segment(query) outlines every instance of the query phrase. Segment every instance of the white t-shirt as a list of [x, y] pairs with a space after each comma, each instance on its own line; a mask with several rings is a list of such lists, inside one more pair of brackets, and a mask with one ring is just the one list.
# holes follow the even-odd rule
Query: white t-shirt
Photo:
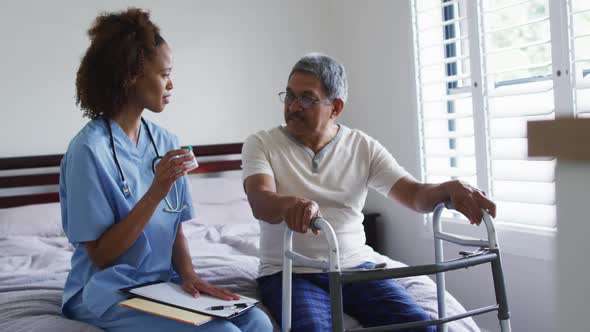
[[[339, 125], [339, 130], [336, 136], [317, 154], [290, 135], [284, 125], [267, 131], [261, 131], [248, 137], [243, 145], [242, 156], [243, 180], [252, 175], [259, 174], [267, 174], [274, 177], [278, 194], [302, 197], [315, 201], [319, 206], [321, 214], [333, 227], [339, 243], [341, 268], [350, 268], [369, 261], [373, 250], [367, 245], [364, 231], [362, 210], [370, 187], [387, 196], [393, 185], [401, 178], [408, 174], [379, 142], [362, 132]], [[286, 223], [272, 224], [261, 221], [260, 256], [261, 263], [259, 272], [260, 276], [276, 273], [282, 269], [283, 235], [286, 227]], [[327, 259], [328, 247], [324, 238], [309, 231], [305, 234], [294, 233], [293, 246], [295, 251], [314, 259]], [[316, 270], [295, 265], [293, 269], [297, 273], [318, 272]]]

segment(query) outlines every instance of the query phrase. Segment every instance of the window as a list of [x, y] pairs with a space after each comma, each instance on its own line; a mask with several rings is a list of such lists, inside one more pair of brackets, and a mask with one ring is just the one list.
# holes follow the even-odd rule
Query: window
[[[560, 116], [590, 116], [590, 3], [586, 0], [413, 0], [414, 41], [416, 61], [418, 108], [420, 122], [423, 181], [440, 182], [456, 178], [481, 188], [498, 204], [497, 222], [547, 229], [556, 228], [554, 171], [555, 163], [553, 159], [527, 158], [526, 121], [550, 119]], [[445, 217], [451, 219], [463, 218], [459, 214], [448, 212]]]
[[572, 69], [573, 85], [575, 93], [575, 104], [578, 117], [590, 117], [590, 2], [586, 0], [569, 0], [570, 37]]

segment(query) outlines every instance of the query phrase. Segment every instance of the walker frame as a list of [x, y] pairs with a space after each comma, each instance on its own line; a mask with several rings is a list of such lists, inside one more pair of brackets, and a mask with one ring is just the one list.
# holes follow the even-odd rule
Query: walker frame
[[[487, 240], [479, 239], [443, 232], [441, 222], [441, 215], [444, 208], [452, 208], [449, 204], [439, 203], [433, 211], [433, 230], [435, 249], [435, 264], [405, 267], [361, 270], [341, 270], [339, 262], [339, 249], [337, 240], [334, 230], [326, 220], [320, 217], [315, 217], [312, 221], [312, 228], [320, 230], [326, 239], [329, 247], [328, 260], [316, 260], [302, 255], [292, 250], [293, 231], [287, 228], [284, 234], [283, 249], [282, 300], [282, 314], [281, 331], [286, 332], [291, 331], [292, 289], [292, 268], [293, 262], [303, 266], [324, 270], [328, 272], [331, 304], [332, 332], [390, 331], [436, 325], [438, 332], [446, 332], [446, 323], [465, 318], [490, 312], [497, 311], [501, 332], [511, 332], [510, 315], [502, 268], [500, 250], [494, 224], [489, 214], [483, 209], [483, 219], [487, 232]], [[354, 282], [406, 277], [436, 274], [438, 312], [439, 318], [428, 321], [424, 321], [345, 330], [343, 323], [342, 285]], [[451, 316], [446, 316], [445, 272], [479, 265], [490, 262], [492, 271], [495, 294], [497, 304], [470, 310], [463, 313]], [[443, 241], [449, 242], [468, 247], [479, 247], [479, 250], [469, 253], [462, 252], [463, 257], [444, 261], [443, 256]]]

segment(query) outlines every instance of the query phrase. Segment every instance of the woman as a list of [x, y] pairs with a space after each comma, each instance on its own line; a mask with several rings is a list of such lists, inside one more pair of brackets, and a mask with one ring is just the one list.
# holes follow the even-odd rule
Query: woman
[[[256, 307], [231, 320], [216, 319], [198, 327], [118, 306], [124, 298], [118, 289], [156, 280], [170, 280], [181, 283], [184, 290], [194, 296], [204, 293], [227, 300], [238, 299], [237, 295], [227, 290], [210, 285], [195, 273], [181, 223], [193, 217], [186, 175], [193, 157], [178, 146], [177, 138], [166, 130], [142, 118], [144, 108], [156, 113], [162, 112], [169, 101], [173, 85], [170, 77], [172, 61], [170, 48], [160, 35], [159, 28], [150, 21], [148, 13], [138, 9], [130, 9], [123, 12], [100, 15], [89, 31], [91, 44], [81, 62], [76, 81], [77, 103], [91, 120], [72, 140], [61, 164], [60, 195], [64, 231], [75, 248], [72, 258], [72, 269], [66, 281], [62, 309], [65, 316], [92, 324], [109, 331], [271, 331], [271, 325], [267, 316]], [[159, 151], [167, 152], [160, 157]]]

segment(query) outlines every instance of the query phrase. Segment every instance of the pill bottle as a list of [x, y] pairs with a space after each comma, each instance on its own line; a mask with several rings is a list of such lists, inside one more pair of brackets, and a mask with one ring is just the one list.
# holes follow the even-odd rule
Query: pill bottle
[[[190, 165], [190, 168], [187, 170], [190, 171], [199, 167], [198, 163], [195, 156], [193, 152], [192, 146], [182, 146], [181, 148], [190, 151], [187, 153], [193, 156], [193, 159], [189, 161], [187, 161], [183, 162], [187, 165]], [[185, 154], [181, 156], [184, 156], [188, 154]]]

